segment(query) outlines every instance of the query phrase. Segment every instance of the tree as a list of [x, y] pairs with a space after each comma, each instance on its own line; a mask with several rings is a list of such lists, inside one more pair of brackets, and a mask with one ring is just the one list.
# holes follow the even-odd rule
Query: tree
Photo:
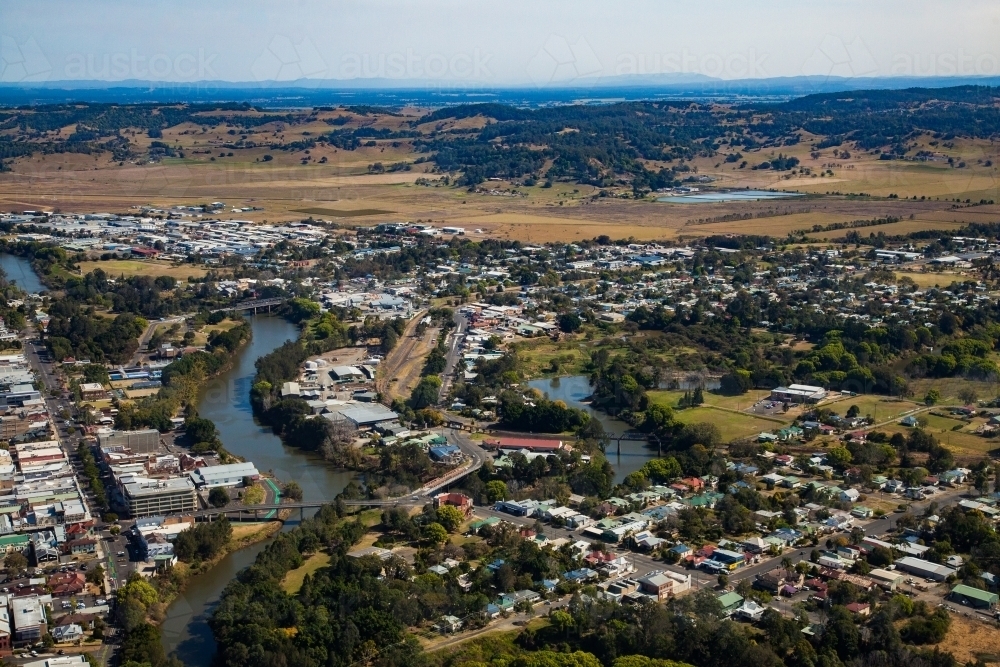
[[558, 323], [560, 330], [566, 333], [573, 333], [580, 329], [582, 325], [582, 321], [580, 317], [573, 313], [566, 313], [559, 316]]
[[486, 492], [489, 502], [496, 502], [506, 499], [508, 492], [507, 486], [505, 482], [501, 480], [492, 480], [486, 484]]
[[738, 369], [723, 375], [720, 379], [720, 390], [723, 394], [730, 395], [739, 395], [748, 392], [753, 386], [750, 370]]
[[7, 569], [11, 571], [21, 571], [28, 567], [28, 562], [26, 557], [21, 552], [15, 551], [11, 551], [4, 557], [4, 564]]
[[827, 457], [832, 464], [836, 466], [843, 466], [848, 464], [851, 462], [852, 458], [851, 452], [845, 447], [834, 447], [828, 452]]
[[282, 495], [285, 497], [295, 501], [301, 501], [303, 498], [303, 488], [294, 480], [287, 483], [282, 490]]
[[216, 487], [210, 490], [208, 501], [213, 507], [220, 508], [224, 507], [229, 503], [230, 499], [228, 492], [223, 487]]
[[432, 544], [437, 545], [442, 544], [448, 540], [448, 531], [439, 523], [433, 522], [424, 527], [423, 533], [426, 540]]
[[438, 396], [442, 382], [438, 376], [431, 375], [423, 377], [412, 392], [408, 402], [412, 409], [419, 410], [434, 405], [438, 402]]
[[847, 418], [852, 418], [857, 417], [860, 413], [860, 408], [856, 405], [851, 405], [848, 409], [846, 415]]
[[663, 483], [668, 482], [680, 476], [682, 472], [681, 467], [675, 457], [661, 458], [653, 459], [645, 463], [641, 470], [644, 476], [654, 483]]
[[924, 397], [924, 401], [927, 406], [932, 406], [938, 403], [941, 399], [940, 392], [936, 389], [930, 389]]
[[260, 504], [264, 501], [266, 494], [262, 486], [255, 484], [246, 488], [243, 494], [242, 501], [244, 505], [253, 505]]
[[87, 572], [86, 581], [96, 586], [102, 586], [104, 582], [104, 570], [101, 565], [97, 565], [92, 569]]
[[978, 395], [975, 389], [971, 387], [964, 387], [958, 391], [958, 396], [961, 401], [966, 404], [975, 404], [978, 399]]
[[455, 532], [461, 525], [465, 518], [465, 516], [461, 510], [451, 505], [441, 505], [436, 511], [438, 522], [449, 532]]
[[569, 631], [576, 625], [572, 615], [562, 610], [553, 610], [549, 617], [551, 624], [558, 634], [562, 635], [564, 638], [568, 638]]

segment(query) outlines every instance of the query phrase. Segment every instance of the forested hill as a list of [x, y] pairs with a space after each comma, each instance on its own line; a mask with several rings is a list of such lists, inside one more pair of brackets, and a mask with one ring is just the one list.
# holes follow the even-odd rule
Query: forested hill
[[[435, 163], [438, 171], [461, 174], [459, 183], [473, 186], [489, 178], [522, 179], [526, 183], [561, 180], [601, 186], [628, 183], [637, 193], [674, 185], [689, 177], [690, 160], [699, 156], [737, 163], [744, 158], [740, 151], [779, 151], [806, 141], [814, 149], [842, 146], [895, 159], [907, 158], [919, 134], [930, 133], [947, 141], [956, 137], [991, 139], [1000, 135], [1000, 88], [960, 86], [942, 89], [874, 90], [812, 95], [776, 105], [758, 102], [734, 105], [680, 101], [649, 101], [596, 105], [571, 105], [529, 109], [493, 103], [448, 106], [417, 117], [371, 107], [330, 107], [290, 112], [269, 112], [241, 104], [192, 106], [176, 105], [59, 105], [0, 111], [0, 162], [38, 152], [111, 152], [115, 160], [136, 159], [141, 150], [183, 156], [179, 148], [160, 141], [139, 150], [135, 131], [157, 138], [169, 128], [185, 123], [207, 128], [228, 128], [223, 148], [235, 152], [257, 148], [297, 153], [324, 144], [348, 151], [385, 142], [414, 151], [416, 162]], [[770, 160], [767, 167], [785, 171], [799, 163], [796, 158]]]

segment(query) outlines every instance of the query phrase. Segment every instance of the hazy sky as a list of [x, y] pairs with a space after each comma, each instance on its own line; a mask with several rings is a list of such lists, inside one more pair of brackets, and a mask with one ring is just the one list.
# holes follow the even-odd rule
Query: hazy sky
[[813, 74], [851, 76], [1000, 74], [1000, 3], [995, 0], [694, 0], [677, 1], [581, 0], [325, 0], [1, 0], [0, 5], [0, 81], [87, 79], [113, 80], [134, 79], [187, 82], [201, 80], [262, 81], [308, 78], [339, 79], [379, 77], [451, 83], [544, 85], [620, 74], [689, 73], [732, 79]]

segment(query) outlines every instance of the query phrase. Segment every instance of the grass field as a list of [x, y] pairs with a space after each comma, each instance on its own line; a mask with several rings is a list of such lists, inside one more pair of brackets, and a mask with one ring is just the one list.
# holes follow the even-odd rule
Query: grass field
[[[679, 421], [686, 424], [702, 422], [714, 423], [719, 427], [723, 442], [729, 442], [735, 440], [754, 436], [763, 431], [773, 431], [782, 427], [782, 423], [773, 419], [765, 419], [748, 414], [742, 414], [722, 409], [717, 409], [707, 404], [707, 400], [710, 394], [706, 393], [706, 404], [699, 407], [675, 411], [675, 418]], [[651, 391], [647, 394], [651, 403], [663, 405], [676, 408], [677, 400], [684, 392], [660, 391]]]
[[207, 269], [187, 264], [183, 264], [179, 266], [166, 262], [151, 260], [121, 260], [88, 261], [79, 263], [82, 274], [88, 273], [97, 268], [101, 269], [112, 277], [123, 275], [129, 277], [136, 275], [159, 276], [169, 276], [179, 280], [185, 280], [189, 277], [200, 278], [207, 274]]
[[995, 623], [979, 620], [972, 620], [952, 613], [951, 618], [951, 625], [943, 641], [935, 647], [943, 652], [949, 652], [955, 657], [957, 664], [975, 663], [978, 659], [985, 663], [1000, 663], [1000, 634]]
[[[350, 151], [320, 144], [309, 151], [272, 151], [267, 146], [279, 132], [284, 142], [305, 140], [330, 130], [326, 120], [351, 113], [341, 110], [319, 112], [314, 119], [286, 126], [276, 122], [258, 126], [245, 138], [257, 147], [233, 149], [233, 156], [219, 157], [217, 147], [232, 140], [228, 130], [243, 128], [225, 123], [210, 128], [187, 124], [164, 129], [161, 140], [184, 151], [185, 157], [152, 162], [141, 159], [119, 165], [107, 154], [58, 153], [13, 159], [0, 187], [0, 211], [30, 208], [80, 212], [124, 211], [144, 205], [165, 206], [222, 199], [232, 208], [253, 207], [257, 210], [221, 213], [220, 218], [272, 222], [301, 219], [308, 215], [336, 220], [341, 226], [407, 219], [464, 226], [474, 239], [476, 228], [489, 236], [535, 243], [589, 239], [605, 233], [615, 239], [658, 240], [685, 239], [720, 233], [753, 233], [783, 236], [793, 230], [837, 222], [896, 216], [900, 222], [863, 231], [895, 234], [922, 229], [951, 229], [970, 222], [992, 222], [1000, 213], [1000, 205], [954, 208], [951, 199], [999, 199], [1000, 185], [996, 164], [1000, 157], [997, 143], [957, 139], [949, 149], [927, 146], [928, 137], [916, 138], [917, 147], [966, 161], [968, 168], [955, 169], [942, 162], [881, 161], [878, 156], [858, 153], [843, 161], [827, 150], [814, 151], [811, 139], [781, 149], [816, 174], [832, 163], [833, 176], [738, 169], [714, 156], [700, 156], [689, 161], [691, 168], [714, 179], [713, 188], [782, 188], [816, 196], [793, 201], [696, 204], [668, 204], [622, 197], [595, 197], [596, 187], [556, 181], [552, 187], [515, 185], [524, 196], [498, 196], [440, 184], [433, 163], [417, 164], [412, 140], [382, 141]], [[401, 116], [352, 117], [351, 124], [391, 130], [405, 129], [427, 109], [404, 109]], [[369, 174], [369, 164], [409, 162], [411, 170]], [[774, 149], [745, 151], [751, 165], [771, 159]], [[485, 118], [444, 121], [444, 129], [476, 127]], [[111, 268], [110, 273], [145, 273], [149, 265]], [[723, 216], [750, 213], [752, 220], [709, 222]], [[158, 273], [183, 278], [205, 270], [188, 268], [178, 273], [166, 270]], [[152, 139], [135, 136], [136, 147], [141, 154]], [[838, 238], [845, 231], [815, 233], [818, 238]], [[489, 188], [512, 189], [511, 182], [491, 182]], [[866, 192], [872, 197], [850, 197], [829, 193]], [[430, 186], [415, 184], [421, 177], [433, 182]], [[628, 188], [618, 187], [613, 192], [628, 195]], [[651, 170], [665, 165], [650, 160]]]
[[294, 595], [298, 593], [303, 584], [305, 576], [313, 574], [330, 563], [331, 558], [329, 554], [324, 552], [318, 552], [308, 557], [300, 567], [290, 571], [286, 574], [281, 583], [283, 590], [290, 595]]
[[[532, 378], [541, 376], [572, 375], [583, 373], [585, 365], [589, 362], [589, 348], [583, 340], [572, 340], [560, 342], [555, 342], [545, 337], [522, 341], [515, 344], [511, 347], [516, 351], [526, 377]], [[553, 368], [552, 364], [554, 360], [558, 363], [558, 368]]]
[[359, 217], [377, 215], [385, 215], [395, 213], [392, 211], [377, 209], [360, 209], [344, 210], [325, 208], [308, 208], [304, 209], [294, 209], [294, 211], [311, 215], [338, 217]]

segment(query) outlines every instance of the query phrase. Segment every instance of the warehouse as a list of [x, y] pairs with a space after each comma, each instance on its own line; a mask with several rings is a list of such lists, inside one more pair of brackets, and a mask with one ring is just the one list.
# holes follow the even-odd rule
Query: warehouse
[[870, 571], [867, 576], [882, 588], [891, 591], [895, 591], [903, 582], [904, 577], [897, 571], [877, 568]]
[[338, 421], [342, 418], [348, 420], [357, 428], [368, 427], [384, 422], [395, 422], [398, 418], [398, 414], [378, 403], [369, 403], [362, 405], [353, 405], [342, 408], [335, 412], [328, 413], [322, 416], [333, 421]]
[[1000, 598], [999, 594], [975, 588], [962, 584], [955, 585], [948, 597], [948, 599], [959, 604], [977, 609], [990, 609], [996, 606]]
[[897, 568], [909, 573], [928, 579], [935, 581], [944, 581], [947, 577], [955, 574], [956, 570], [947, 566], [933, 563], [922, 559], [911, 557], [904, 557], [894, 562]]
[[200, 489], [204, 488], [233, 487], [242, 485], [245, 479], [255, 480], [259, 479], [259, 472], [251, 461], [232, 464], [200, 467], [190, 472], [189, 476], [196, 487]]

